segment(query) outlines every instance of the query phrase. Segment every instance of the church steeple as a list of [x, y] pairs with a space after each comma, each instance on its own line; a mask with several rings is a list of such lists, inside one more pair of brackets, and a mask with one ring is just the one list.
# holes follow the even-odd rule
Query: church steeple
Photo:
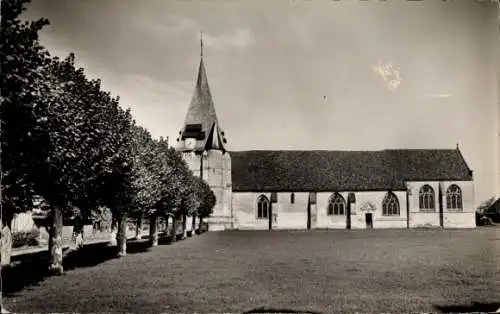
[[[216, 149], [225, 151], [223, 143], [226, 142], [220, 129], [215, 110], [213, 99], [209, 87], [206, 70], [204, 65], [203, 52], [203, 39], [201, 36], [200, 41], [200, 60], [197, 79], [194, 92], [187, 112], [183, 128], [180, 133], [177, 148], [180, 150], [188, 150], [201, 151], [207, 149]], [[210, 136], [212, 142], [221, 143], [215, 148], [208, 140]], [[185, 139], [192, 143], [186, 146]]]

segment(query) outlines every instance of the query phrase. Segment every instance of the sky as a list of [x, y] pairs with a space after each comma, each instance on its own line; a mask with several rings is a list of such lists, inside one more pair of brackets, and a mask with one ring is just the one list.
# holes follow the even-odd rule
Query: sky
[[469, 0], [433, 1], [275, 0], [33, 0], [24, 16], [28, 19], [46, 17], [52, 23], [41, 32], [41, 41], [53, 55], [64, 57], [73, 52], [88, 76], [101, 78], [104, 88], [119, 96], [122, 107], [130, 108], [137, 122], [148, 129], [154, 137], [168, 137], [173, 146], [181, 128], [194, 89], [200, 56], [200, 31], [203, 31], [204, 60], [218, 118], [231, 150], [274, 149], [374, 150], [390, 148], [455, 148], [457, 143], [475, 177], [476, 204], [500, 192], [500, 119], [498, 69], [499, 71], [498, 4]]

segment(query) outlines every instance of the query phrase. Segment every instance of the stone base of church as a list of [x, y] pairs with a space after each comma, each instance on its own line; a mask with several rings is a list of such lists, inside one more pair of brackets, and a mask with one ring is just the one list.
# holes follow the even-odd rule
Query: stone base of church
[[230, 216], [211, 216], [205, 219], [208, 225], [208, 231], [218, 231], [229, 230], [233, 229], [233, 218]]

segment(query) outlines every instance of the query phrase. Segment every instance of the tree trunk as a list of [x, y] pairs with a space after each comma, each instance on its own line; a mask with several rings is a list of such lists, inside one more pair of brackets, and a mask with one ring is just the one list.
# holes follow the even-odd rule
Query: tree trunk
[[176, 241], [176, 229], [177, 219], [175, 215], [173, 217], [172, 215], [172, 220], [171, 237], [171, 241], [174, 242]]
[[117, 239], [117, 220], [115, 216], [115, 214], [113, 214], [113, 216], [111, 226], [110, 241], [110, 245], [112, 246], [116, 246], [117, 244], [116, 237]]
[[[10, 228], [13, 216], [12, 215], [8, 215], [4, 212], [1, 218], [0, 222], [1, 240], [0, 238], [1, 246], [1, 265], [2, 267], [6, 265], [10, 264], [11, 255], [12, 247], [12, 237]], [[3, 299], [2, 295], [3, 289], [0, 284], [0, 308], [2, 309], [2, 313], [11, 313], [6, 310], [3, 304]]]
[[11, 222], [7, 221], [12, 219], [9, 219], [5, 222], [5, 226], [3, 222], [4, 221], [0, 222], [1, 237], [0, 242], [1, 240], [1, 266], [2, 266], [10, 264], [12, 248], [12, 236], [10, 228], [10, 223]]
[[137, 219], [136, 224], [136, 233], [135, 238], [136, 240], [140, 240], [142, 237], [142, 236], [143, 218], [141, 214]]
[[118, 249], [118, 256], [126, 256], [127, 242], [127, 217], [126, 213], [120, 213], [118, 221], [118, 229], [116, 241], [117, 241]]
[[193, 214], [192, 219], [192, 229], [191, 227], [192, 231], [192, 236], [196, 234], [196, 216], [197, 215]]
[[201, 217], [199, 217], [199, 223], [198, 227], [199, 233], [200, 235], [204, 230], [202, 228], [203, 222], [203, 218]]
[[187, 232], [186, 228], [187, 222], [187, 215], [185, 214], [183, 214], [182, 219], [182, 237], [183, 239], [187, 238]]
[[150, 246], [153, 247], [157, 246], [158, 244], [158, 230], [157, 225], [158, 227], [157, 218], [157, 213], [153, 213], [150, 217], [149, 230], [149, 236]]
[[63, 223], [63, 211], [62, 207], [58, 206], [53, 206], [51, 210], [51, 227], [49, 233], [49, 272], [55, 275], [61, 275], [63, 272], [63, 243], [62, 239]]
[[84, 243], [84, 222], [82, 217], [78, 217], [75, 221], [74, 223], [72, 237], [72, 249], [75, 250], [82, 248]]
[[[10, 313], [11, 313], [11, 312], [4, 308], [6, 307], [3, 304], [3, 297], [0, 297], [0, 304], [1, 312], [2, 314], [7, 313], [5, 314]], [[1, 294], [1, 290], [0, 292]]]
[[[4, 234], [3, 229], [8, 229], [9, 236], [11, 234], [10, 229], [10, 224], [5, 224], [5, 226], [1, 220], [0, 221], [0, 227], [2, 231], [2, 239], [0, 239], [0, 241], [2, 241], [2, 253], [1, 257], [2, 261], [2, 266], [4, 266], [3, 261], [4, 263], [4, 242], [3, 244], [4, 238]], [[1, 313], [12, 313], [6, 309], [3, 303], [3, 287], [4, 286], [0, 285], [0, 305]], [[9, 261], [10, 259], [10, 252], [9, 250], [8, 255]], [[9, 263], [5, 264], [6, 265], [10, 264], [10, 260]], [[12, 242], [10, 246], [12, 247]]]

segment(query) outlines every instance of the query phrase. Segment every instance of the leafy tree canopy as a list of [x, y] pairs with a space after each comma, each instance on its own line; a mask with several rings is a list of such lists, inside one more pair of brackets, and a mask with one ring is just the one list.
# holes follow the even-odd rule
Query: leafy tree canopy
[[10, 0], [3, 1], [1, 7], [0, 54], [0, 65], [1, 95], [0, 99], [1, 145], [2, 200], [3, 216], [12, 216], [15, 212], [30, 210], [35, 189], [28, 178], [28, 165], [32, 157], [28, 148], [36, 146], [37, 142], [36, 130], [37, 118], [33, 113], [36, 106], [41, 86], [39, 82], [44, 80], [41, 69], [47, 64], [49, 54], [39, 42], [38, 33], [48, 22], [47, 18], [29, 22], [21, 22], [20, 17], [29, 0]]
[[155, 206], [159, 200], [162, 189], [160, 179], [160, 174], [156, 172], [154, 166], [156, 157], [155, 154], [156, 150], [155, 143], [150, 134], [146, 129], [139, 126], [133, 126], [133, 135], [131, 151], [133, 157], [132, 180], [133, 197], [132, 200], [132, 214], [137, 217], [141, 217], [143, 215], [147, 216], [153, 212]]
[[165, 214], [170, 214], [179, 215], [184, 192], [188, 187], [188, 177], [192, 175], [183, 159], [181, 155], [172, 148], [169, 148], [167, 141], [161, 138], [156, 141], [156, 159], [154, 165], [155, 172], [159, 175], [159, 179], [161, 184], [160, 195], [159, 199], [156, 205], [157, 209]]

